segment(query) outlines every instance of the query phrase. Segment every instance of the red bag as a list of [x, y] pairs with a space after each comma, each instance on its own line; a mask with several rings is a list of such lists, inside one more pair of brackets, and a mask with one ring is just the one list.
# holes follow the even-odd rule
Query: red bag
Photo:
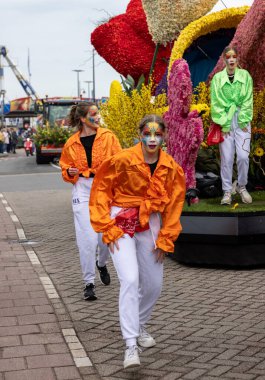
[[211, 122], [207, 138], [207, 145], [209, 145], [209, 146], [218, 144], [224, 141], [224, 137], [223, 139], [221, 128], [220, 125], [217, 124], [213, 122]]

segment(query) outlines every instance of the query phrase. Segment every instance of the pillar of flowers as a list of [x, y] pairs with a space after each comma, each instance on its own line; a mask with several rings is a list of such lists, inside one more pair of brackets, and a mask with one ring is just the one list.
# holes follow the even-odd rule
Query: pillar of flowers
[[167, 147], [168, 151], [182, 167], [185, 173], [187, 189], [196, 187], [195, 168], [195, 164], [199, 148], [203, 140], [203, 125], [202, 120], [196, 110], [190, 112], [192, 97], [192, 85], [188, 65], [186, 61], [181, 59], [174, 62], [170, 75], [168, 85], [168, 96], [169, 110], [163, 115], [168, 125], [168, 132]]

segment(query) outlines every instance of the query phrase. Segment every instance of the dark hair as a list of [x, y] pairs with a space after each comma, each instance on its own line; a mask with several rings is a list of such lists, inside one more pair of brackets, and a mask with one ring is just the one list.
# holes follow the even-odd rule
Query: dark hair
[[238, 49], [234, 46], [229, 46], [225, 47], [225, 48], [223, 52], [223, 57], [225, 57], [226, 53], [231, 50], [233, 50], [237, 55], [238, 53]]
[[166, 127], [166, 125], [162, 117], [158, 115], [154, 114], [151, 114], [144, 116], [141, 120], [139, 124], [139, 129], [141, 133], [143, 129], [147, 123], [152, 122], [157, 122], [159, 124], [163, 131], [165, 131]]
[[81, 102], [72, 106], [68, 117], [69, 121], [69, 125], [73, 127], [77, 127], [80, 131], [81, 130], [83, 125], [82, 124], [81, 118], [82, 118], [86, 117], [89, 111], [89, 110], [92, 106], [96, 106], [96, 104], [92, 102]]

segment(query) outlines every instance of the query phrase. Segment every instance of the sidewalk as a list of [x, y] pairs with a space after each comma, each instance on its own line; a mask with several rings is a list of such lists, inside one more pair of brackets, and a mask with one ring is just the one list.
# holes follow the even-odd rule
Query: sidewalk
[[32, 248], [27, 243], [24, 232], [16, 216], [1, 193], [0, 194], [0, 316], [0, 380], [96, 380], [100, 379], [85, 352], [76, 334], [69, 316], [50, 279], [44, 270]]

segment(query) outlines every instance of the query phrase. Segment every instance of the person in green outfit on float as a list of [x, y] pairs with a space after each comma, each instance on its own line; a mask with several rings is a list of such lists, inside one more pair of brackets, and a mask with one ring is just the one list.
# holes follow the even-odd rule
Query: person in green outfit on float
[[213, 121], [221, 126], [222, 135], [225, 140], [219, 144], [221, 163], [221, 170], [222, 188], [224, 193], [221, 202], [222, 205], [230, 205], [232, 201], [233, 187], [232, 178], [235, 152], [237, 157], [237, 169], [238, 173], [237, 184], [235, 189], [240, 195], [243, 203], [252, 203], [252, 198], [246, 188], [248, 180], [249, 160], [251, 133], [251, 127], [250, 123], [253, 116], [253, 81], [248, 71], [238, 67], [237, 48], [229, 46], [224, 49], [223, 56], [226, 66], [222, 71], [215, 74], [212, 79], [211, 84], [211, 116]]

